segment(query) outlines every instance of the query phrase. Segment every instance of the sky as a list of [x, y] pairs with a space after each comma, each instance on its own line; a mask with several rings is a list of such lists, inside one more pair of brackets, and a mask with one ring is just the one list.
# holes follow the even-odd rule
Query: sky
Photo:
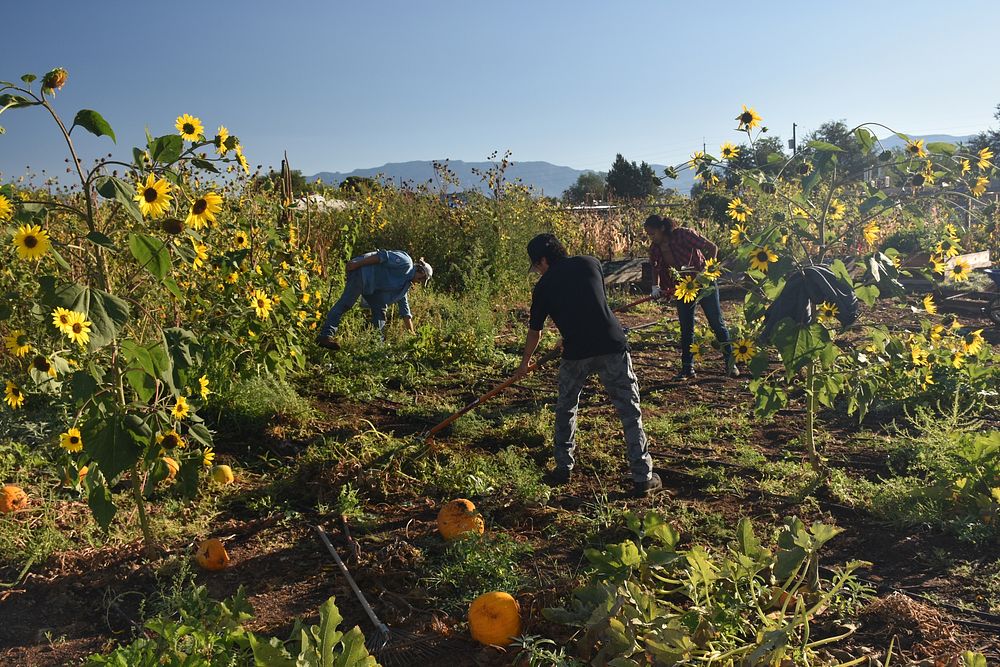
[[[251, 164], [276, 165], [286, 150], [292, 167], [308, 174], [379, 166], [387, 162], [439, 159], [481, 161], [495, 150], [511, 150], [515, 161], [543, 160], [577, 168], [606, 170], [619, 152], [631, 160], [677, 164], [706, 141], [710, 152], [724, 140], [739, 141], [734, 119], [745, 103], [755, 108], [771, 132], [787, 139], [795, 122], [800, 137], [830, 119], [843, 119], [851, 126], [874, 120], [910, 134], [971, 134], [997, 125], [993, 115], [1000, 98], [1000, 51], [995, 49], [1000, 3], [983, 0], [960, 1], [711, 2], [553, 0], [324, 2], [316, 0], [137, 3], [118, 0], [6, 2], [0, 52], [0, 80], [16, 81], [26, 71], [40, 75], [58, 65], [69, 70], [69, 81], [53, 100], [57, 111], [69, 121], [81, 107], [98, 110], [114, 128], [118, 144], [73, 131], [83, 156], [126, 155], [144, 140], [146, 127], [155, 135], [171, 133], [176, 116], [187, 112], [203, 120], [208, 132], [222, 124], [240, 138]], [[51, 118], [38, 108], [0, 114], [0, 182], [31, 173], [64, 171], [65, 147]]]

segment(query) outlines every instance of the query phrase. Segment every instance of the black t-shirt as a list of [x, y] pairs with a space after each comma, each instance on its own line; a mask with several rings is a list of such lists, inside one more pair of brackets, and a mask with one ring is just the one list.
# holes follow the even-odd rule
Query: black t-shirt
[[542, 275], [534, 287], [531, 308], [529, 326], [532, 330], [541, 331], [547, 317], [551, 317], [562, 336], [564, 345], [563, 358], [573, 360], [608, 354], [624, 352], [628, 350], [627, 342], [623, 328], [608, 306], [606, 299], [601, 263], [591, 256], [574, 256], [558, 260]]

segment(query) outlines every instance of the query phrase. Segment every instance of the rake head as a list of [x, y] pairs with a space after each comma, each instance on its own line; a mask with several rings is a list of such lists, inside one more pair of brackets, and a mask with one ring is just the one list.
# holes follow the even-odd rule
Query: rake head
[[427, 665], [429, 660], [445, 656], [444, 648], [437, 644], [438, 638], [431, 636], [420, 636], [402, 631], [393, 630], [382, 624], [367, 637], [366, 647], [370, 653], [374, 655], [379, 663], [385, 667], [408, 667], [412, 665]]

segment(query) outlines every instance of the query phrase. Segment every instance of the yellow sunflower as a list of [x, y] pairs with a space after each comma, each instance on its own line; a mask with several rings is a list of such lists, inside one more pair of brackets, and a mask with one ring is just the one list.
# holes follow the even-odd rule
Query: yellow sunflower
[[38, 259], [45, 255], [51, 247], [51, 242], [47, 232], [37, 225], [22, 225], [18, 229], [13, 238], [13, 243], [19, 255], [23, 259]]
[[769, 264], [777, 261], [777, 256], [772, 252], [768, 246], [765, 246], [753, 252], [750, 256], [750, 264], [751, 268], [759, 270], [766, 273], [768, 269]]
[[223, 200], [221, 196], [213, 192], [209, 192], [204, 195], [193, 202], [190, 208], [186, 223], [197, 229], [201, 229], [206, 225], [215, 222], [215, 216], [221, 209]]
[[678, 281], [675, 287], [674, 296], [685, 303], [690, 303], [696, 299], [699, 291], [699, 288], [693, 276], [685, 276], [682, 280]]
[[190, 408], [185, 396], [178, 396], [174, 406], [172, 409], [172, 414], [175, 419], [182, 420], [188, 415]]
[[965, 355], [964, 351], [956, 349], [952, 351], [950, 362], [953, 368], [960, 369], [964, 366], [965, 362]]
[[924, 140], [920, 139], [913, 141], [908, 141], [906, 147], [906, 152], [912, 157], [921, 158], [925, 158], [927, 154], [924, 148]]
[[53, 364], [44, 356], [40, 355], [36, 355], [31, 362], [31, 368], [38, 372], [53, 378], [57, 377], [57, 372]]
[[209, 447], [204, 450], [203, 457], [203, 465], [206, 467], [210, 467], [213, 465], [215, 457], [215, 453], [211, 447]]
[[705, 263], [702, 273], [708, 280], [713, 281], [719, 278], [722, 272], [720, 264], [716, 258], [709, 258]]
[[249, 238], [248, 234], [242, 231], [238, 231], [235, 235], [234, 240], [236, 247], [240, 249], [244, 249], [249, 248], [250, 244]]
[[713, 170], [707, 168], [696, 173], [696, 178], [702, 181], [707, 186], [711, 186], [718, 183], [719, 179]]
[[70, 452], [78, 452], [82, 450], [83, 446], [83, 442], [79, 428], [72, 427], [60, 436], [60, 446]]
[[0, 195], [0, 222], [6, 222], [12, 218], [14, 210], [13, 205], [7, 197], [1, 194]]
[[929, 365], [929, 351], [923, 348], [918, 344], [912, 344], [910, 350], [912, 364], [917, 367]]
[[739, 245], [750, 240], [745, 226], [737, 224], [731, 231], [730, 236], [731, 245]]
[[700, 362], [702, 359], [702, 346], [699, 342], [695, 342], [690, 345], [689, 349], [693, 356], [693, 359]]
[[991, 160], [994, 156], [993, 152], [989, 147], [985, 147], [978, 151], [978, 159], [977, 166], [979, 170], [986, 170], [992, 166]]
[[142, 215], [157, 219], [163, 216], [167, 213], [172, 198], [170, 194], [171, 186], [165, 179], [157, 179], [154, 174], [148, 174], [144, 183], [141, 181], [137, 183], [134, 200], [138, 203]]
[[963, 175], [967, 173], [971, 170], [971, 165], [969, 159], [961, 159], [960, 164], [961, 168], [960, 175]]
[[843, 219], [846, 212], [846, 208], [844, 204], [837, 199], [831, 199], [828, 210], [828, 217], [832, 220], [839, 220]]
[[71, 319], [73, 311], [60, 307], [53, 309], [52, 318], [53, 325], [59, 329], [61, 333], [68, 334], [71, 332]]
[[838, 305], [825, 301], [820, 304], [819, 305], [817, 310], [819, 323], [834, 325], [838, 323], [837, 317], [839, 312]]
[[792, 209], [792, 216], [795, 218], [809, 218], [808, 212], [804, 209], [798, 206], [794, 206]]
[[728, 160], [732, 160], [739, 156], [740, 149], [736, 146], [730, 142], [726, 142], [722, 144], [720, 151], [722, 156], [722, 157]]
[[197, 242], [192, 238], [192, 245], [195, 255], [193, 261], [194, 268], [199, 268], [208, 260], [207, 245]]
[[750, 130], [760, 125], [762, 118], [757, 114], [753, 108], [749, 108], [745, 105], [743, 105], [743, 111], [735, 118], [739, 123], [738, 130]]
[[989, 179], [981, 176], [976, 179], [976, 183], [970, 187], [972, 195], [976, 197], [981, 197], [986, 191], [987, 187], [989, 183]]
[[19, 358], [25, 356], [31, 352], [31, 346], [23, 330], [17, 329], [12, 331], [4, 340], [5, 346], [12, 355]]
[[230, 284], [234, 284], [238, 282], [239, 276], [238, 272], [230, 272], [226, 277], [226, 283]]
[[174, 430], [172, 429], [160, 434], [157, 434], [156, 438], [157, 444], [158, 444], [165, 449], [184, 448], [186, 444], [183, 438]]
[[866, 224], [863, 230], [863, 236], [866, 243], [870, 246], [875, 246], [876, 243], [881, 230], [878, 224], [873, 220]]
[[935, 250], [937, 255], [938, 254], [948, 258], [954, 257], [960, 254], [960, 248], [958, 244], [958, 240], [953, 238], [947, 238], [938, 243]]
[[920, 375], [921, 383], [921, 388], [926, 391], [929, 387], [931, 385], [935, 384], [933, 380], [933, 372], [930, 370], [928, 370]]
[[738, 222], [746, 222], [748, 215], [752, 214], [753, 210], [738, 197], [734, 197], [729, 203], [727, 209], [727, 215], [732, 219]]
[[263, 320], [267, 319], [272, 308], [272, 301], [263, 290], [255, 290], [251, 298], [251, 302], [252, 306], [255, 310], [258, 317]]
[[691, 156], [690, 162], [693, 168], [698, 168], [703, 162], [707, 162], [707, 157], [705, 151], [695, 151]]
[[203, 399], [207, 399], [208, 395], [212, 393], [209, 387], [210, 382], [207, 376], [204, 375], [199, 378], [199, 392], [202, 398]]
[[70, 340], [82, 346], [86, 345], [89, 341], [89, 334], [92, 323], [86, 319], [85, 314], [75, 311], [70, 311], [68, 318], [68, 324], [67, 328], [64, 332]]
[[983, 349], [984, 343], [984, 339], [982, 335], [982, 328], [971, 332], [963, 337], [961, 342], [964, 352], [968, 355], [976, 355]]
[[237, 144], [234, 150], [240, 165], [246, 174], [249, 174], [250, 172], [249, 166], [240, 144]]
[[735, 361], [743, 363], [751, 361], [755, 353], [755, 349], [752, 341], [746, 339], [742, 339], [733, 344], [733, 354]]
[[967, 280], [971, 271], [969, 264], [963, 260], [959, 259], [956, 259], [948, 270], [948, 277], [951, 279], [959, 282]]
[[192, 142], [196, 142], [201, 139], [204, 131], [204, 127], [202, 123], [199, 119], [188, 114], [183, 114], [176, 119], [175, 126], [183, 139]]
[[932, 271], [938, 274], [944, 275], [947, 269], [947, 267], [944, 262], [944, 258], [938, 255], [932, 254], [929, 259]]
[[229, 149], [226, 146], [226, 142], [229, 137], [229, 132], [225, 126], [219, 126], [216, 136], [213, 143], [219, 156], [224, 156]]
[[25, 399], [25, 396], [22, 390], [13, 382], [8, 380], [6, 382], [4, 399], [11, 409], [17, 409], [21, 407]]
[[923, 298], [922, 302], [924, 309], [929, 315], [935, 315], [939, 312], [937, 306], [934, 301], [932, 294], [928, 294]]
[[931, 341], [935, 343], [940, 342], [942, 338], [945, 331], [945, 327], [940, 324], [935, 324], [930, 328], [929, 333], [929, 337]]

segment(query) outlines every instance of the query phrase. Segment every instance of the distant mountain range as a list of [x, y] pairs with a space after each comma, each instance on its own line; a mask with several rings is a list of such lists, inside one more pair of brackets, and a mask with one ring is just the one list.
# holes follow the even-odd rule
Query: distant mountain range
[[[580, 175], [594, 170], [582, 170], [543, 161], [513, 161], [505, 174], [509, 180], [518, 180], [533, 187], [543, 196], [558, 197], [575, 182]], [[311, 182], [319, 179], [326, 184], [337, 185], [349, 177], [382, 178], [395, 184], [408, 183], [416, 185], [437, 179], [431, 160], [388, 163], [375, 168], [359, 169], [348, 172], [321, 172], [308, 177]], [[460, 160], [452, 160], [447, 163], [459, 181], [459, 190], [470, 189], [481, 189], [482, 183], [480, 177], [473, 173], [473, 169], [484, 171], [494, 166], [492, 162], [467, 162]], [[694, 174], [690, 169], [681, 172], [676, 180], [663, 178], [663, 187], [674, 189], [683, 194], [688, 194], [694, 184]], [[950, 135], [910, 135], [912, 139], [923, 139], [925, 143], [940, 142], [958, 143], [969, 140], [975, 135], [956, 136]], [[881, 139], [882, 146], [887, 150], [904, 147], [905, 141], [894, 135]], [[653, 164], [653, 168], [658, 176], [663, 176], [665, 166]]]

